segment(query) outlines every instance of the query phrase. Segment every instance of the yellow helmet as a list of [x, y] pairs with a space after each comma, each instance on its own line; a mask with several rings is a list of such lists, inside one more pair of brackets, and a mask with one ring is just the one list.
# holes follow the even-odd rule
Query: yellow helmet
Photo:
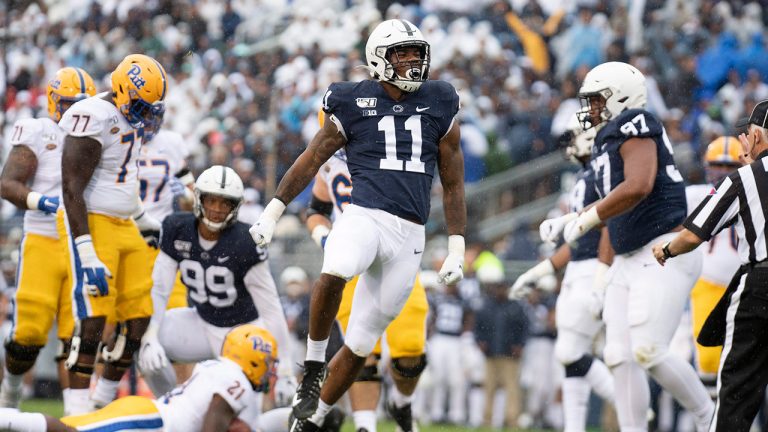
[[138, 128], [151, 123], [154, 119], [164, 108], [163, 102], [166, 95], [167, 83], [166, 74], [163, 68], [154, 58], [141, 54], [133, 54], [125, 57], [112, 73], [111, 78], [113, 97], [114, 103], [133, 127]]
[[275, 366], [278, 354], [277, 342], [270, 332], [265, 329], [252, 324], [244, 324], [234, 328], [227, 333], [223, 343], [221, 356], [238, 364], [253, 386], [256, 391], [268, 392], [271, 378], [275, 375]]
[[730, 136], [721, 136], [708, 144], [705, 156], [705, 163], [708, 165], [712, 164], [741, 166], [741, 163], [739, 158], [743, 150], [740, 142], [737, 137]]
[[63, 114], [69, 107], [73, 103], [96, 94], [96, 88], [92, 77], [86, 72], [80, 68], [66, 67], [57, 71], [53, 79], [48, 82], [46, 89], [47, 98], [48, 102], [47, 106], [49, 115], [54, 121], [58, 122], [61, 118]]

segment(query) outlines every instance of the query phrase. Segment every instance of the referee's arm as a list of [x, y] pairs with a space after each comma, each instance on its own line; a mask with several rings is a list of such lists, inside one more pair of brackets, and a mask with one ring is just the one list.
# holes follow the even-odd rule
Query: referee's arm
[[738, 196], [742, 187], [738, 174], [725, 178], [716, 191], [705, 198], [683, 224], [684, 228], [672, 241], [657, 244], [653, 246], [653, 254], [659, 264], [664, 265], [666, 260], [678, 255], [690, 252], [732, 223], [738, 214], [739, 208]]

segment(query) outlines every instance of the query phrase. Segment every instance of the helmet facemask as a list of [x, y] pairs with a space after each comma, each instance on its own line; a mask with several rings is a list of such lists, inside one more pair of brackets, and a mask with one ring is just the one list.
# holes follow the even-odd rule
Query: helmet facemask
[[[202, 192], [198, 189], [195, 189], [195, 196], [194, 213], [197, 219], [202, 223], [210, 230], [216, 232], [223, 230], [234, 223], [237, 219], [237, 215], [240, 207], [243, 201], [242, 197], [239, 199], [226, 195], [208, 192]], [[206, 213], [204, 202], [207, 196], [215, 196], [223, 198], [233, 206], [224, 220], [220, 222], [215, 222], [210, 219]]]
[[[386, 59], [384, 71], [384, 79], [391, 82], [403, 91], [410, 92], [416, 91], [424, 81], [428, 80], [430, 63], [430, 46], [425, 42], [408, 41], [406, 42], [386, 47], [381, 47], [377, 48], [377, 52], [384, 48], [384, 58]], [[400, 59], [399, 57], [403, 50], [408, 48], [416, 48], [419, 52], [419, 60]], [[402, 75], [398, 74], [398, 69], [404, 66], [407, 68]]]
[[578, 96], [581, 107], [577, 114], [578, 118], [583, 130], [588, 130], [594, 127], [599, 127], [612, 118], [612, 114], [608, 108], [608, 99], [614, 94], [610, 89], [606, 88], [597, 92], [585, 93], [580, 93]]

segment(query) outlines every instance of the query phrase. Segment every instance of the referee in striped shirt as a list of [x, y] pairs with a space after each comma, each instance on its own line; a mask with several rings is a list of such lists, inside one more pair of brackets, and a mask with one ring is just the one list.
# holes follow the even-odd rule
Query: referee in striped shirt
[[748, 158], [753, 161], [730, 174], [710, 195], [705, 198], [683, 224], [684, 228], [673, 240], [653, 246], [654, 256], [661, 265], [671, 258], [691, 251], [723, 229], [735, 224], [738, 241], [738, 253], [742, 263], [717, 306], [710, 314], [698, 339], [703, 346], [723, 345], [717, 383], [717, 401], [714, 416], [709, 431], [748, 432], [765, 396], [765, 390], [768, 383], [768, 248], [766, 242], [765, 222], [768, 217], [768, 99], [756, 104], [748, 120], [748, 130], [739, 137]]

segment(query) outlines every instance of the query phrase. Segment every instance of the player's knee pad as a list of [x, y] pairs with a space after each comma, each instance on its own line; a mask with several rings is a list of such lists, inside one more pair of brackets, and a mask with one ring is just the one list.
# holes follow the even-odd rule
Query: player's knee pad
[[641, 343], [632, 346], [632, 354], [636, 362], [644, 369], [649, 369], [661, 362], [668, 353], [667, 347], [648, 343]]
[[5, 341], [5, 350], [9, 361], [26, 362], [34, 362], [43, 346], [41, 345], [23, 345], [16, 342], [9, 338]]
[[586, 375], [591, 367], [594, 358], [590, 355], [584, 355], [579, 359], [573, 362], [564, 365], [565, 373], [566, 378], [571, 378], [582, 377]]
[[585, 350], [573, 343], [571, 343], [565, 338], [559, 336], [555, 344], [554, 350], [556, 359], [563, 365], [566, 366], [575, 362], [576, 362], [582, 358], [587, 354]]
[[622, 344], [608, 342], [606, 345], [603, 352], [603, 356], [605, 364], [610, 368], [620, 365], [620, 364], [631, 360], [631, 353], [627, 347]]
[[[70, 348], [69, 353], [65, 361], [65, 367], [71, 372], [81, 375], [86, 375], [90, 376], [93, 372], [96, 357], [100, 346], [100, 342], [99, 338], [92, 335], [83, 335], [81, 329], [81, 322], [76, 322], [75, 329], [70, 344]], [[85, 359], [82, 357], [90, 357], [90, 359]]]
[[416, 358], [418, 362], [414, 365], [410, 366], [404, 366], [402, 360], [399, 358], [392, 359], [392, 364], [391, 366], [393, 370], [403, 377], [408, 378], [417, 378], [423, 372], [427, 365], [427, 358], [424, 353]]

